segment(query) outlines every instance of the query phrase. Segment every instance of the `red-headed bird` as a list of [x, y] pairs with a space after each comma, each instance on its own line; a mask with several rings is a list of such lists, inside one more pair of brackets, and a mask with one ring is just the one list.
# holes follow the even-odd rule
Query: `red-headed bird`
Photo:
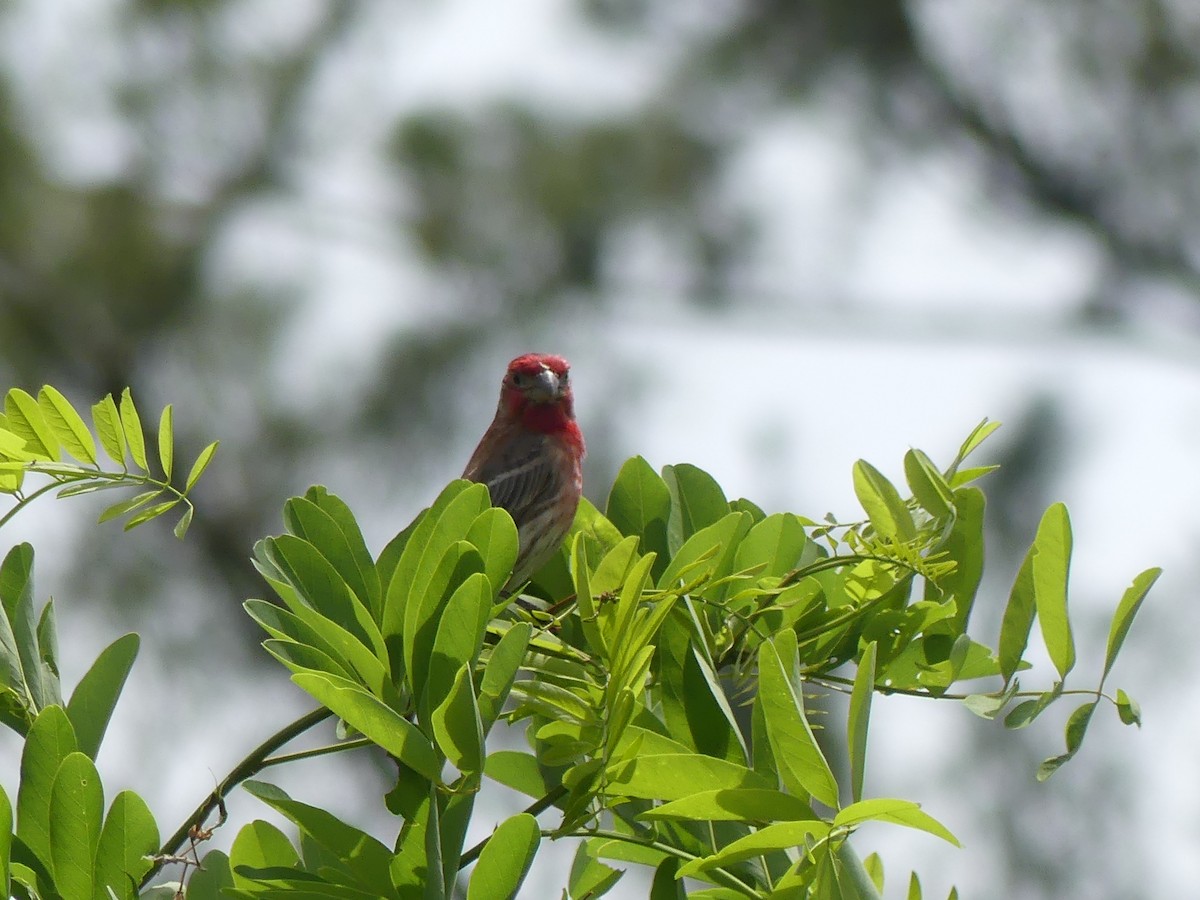
[[519, 549], [513, 572], [504, 589], [504, 594], [519, 589], [558, 549], [571, 526], [582, 491], [582, 462], [585, 452], [583, 437], [575, 420], [568, 362], [556, 355], [526, 354], [511, 361], [503, 380], [495, 417], [475, 450], [462, 477], [488, 486], [492, 505], [507, 510], [518, 528]]

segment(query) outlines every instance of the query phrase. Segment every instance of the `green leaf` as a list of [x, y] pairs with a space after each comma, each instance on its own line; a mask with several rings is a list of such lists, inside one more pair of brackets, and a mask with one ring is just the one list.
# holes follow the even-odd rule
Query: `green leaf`
[[625, 536], [639, 536], [642, 554], [653, 552], [657, 554], [656, 578], [670, 556], [668, 537], [668, 523], [671, 512], [671, 495], [668, 486], [643, 457], [637, 456], [626, 461], [619, 472], [610, 492], [606, 508], [606, 517]]
[[194, 512], [194, 508], [190, 503], [187, 504], [184, 512], [173, 528], [173, 534], [178, 540], [183, 540], [189, 528], [193, 518]]
[[1064, 754], [1044, 760], [1037, 770], [1036, 777], [1039, 782], [1046, 780], [1077, 753], [1081, 745], [1092, 716], [1098, 704], [1098, 699], [1083, 704], [1073, 711], [1066, 724], [1065, 730], [1066, 750]]
[[965, 632], [981, 580], [984, 562], [984, 527], [985, 495], [978, 488], [961, 488], [953, 492], [954, 523], [941, 548], [955, 564], [954, 569], [934, 582], [927, 581], [924, 596], [926, 600], [943, 602], [953, 600], [955, 607], [954, 619], [948, 624], [949, 632], [956, 635]]
[[119, 638], [103, 650], [91, 667], [80, 680], [73, 693], [67, 707], [67, 714], [73, 727], [79, 749], [91, 758], [95, 759], [116, 703], [138, 652], [140, 638], [132, 632]]
[[689, 463], [663, 467], [662, 477], [671, 494], [672, 502], [668, 522], [668, 545], [672, 551], [677, 551], [693, 534], [719, 521], [730, 511], [728, 502], [723, 491], [710, 474]]
[[1033, 561], [1037, 546], [1031, 546], [1025, 556], [1012, 587], [1002, 620], [999, 642], [998, 657], [1002, 676], [1007, 683], [1019, 668], [1027, 645], [1035, 613], [1035, 593], [1033, 575]]
[[324, 492], [324, 488], [310, 488], [306, 497], [294, 497], [285, 502], [284, 519], [290, 532], [311, 545], [329, 564], [376, 622], [381, 616], [381, 593], [375, 568], [351, 514], [346, 509], [345, 514], [349, 518], [338, 521], [316, 501], [324, 502], [337, 511], [336, 498]]
[[951, 479], [958, 471], [960, 466], [971, 453], [991, 434], [1000, 427], [1001, 423], [989, 420], [985, 418], [973, 430], [961, 446], [955, 459], [946, 472], [946, 478]]
[[340, 820], [324, 809], [308, 805], [292, 798], [283, 790], [273, 785], [258, 781], [247, 781], [243, 786], [246, 791], [271, 807], [295, 824], [303, 835], [308, 836], [338, 861], [341, 876], [356, 887], [382, 897], [393, 896], [390, 868], [393, 854], [389, 848], [370, 835]]
[[49, 810], [50, 854], [55, 883], [64, 900], [92, 900], [94, 889], [94, 866], [102, 828], [103, 796], [99, 775], [92, 760], [80, 752], [71, 752], [61, 763], [52, 784]]
[[520, 622], [509, 628], [492, 650], [481, 679], [479, 694], [480, 712], [486, 734], [499, 717], [524, 658], [532, 632], [531, 624]]
[[864, 649], [859, 662], [851, 695], [848, 716], [848, 751], [851, 780], [851, 797], [854, 802], [861, 801], [866, 760], [868, 724], [875, 683], [875, 672], [877, 645], [873, 641]]
[[[307, 541], [290, 534], [285, 534], [262, 542], [270, 559], [309, 607], [327, 620], [330, 627], [342, 629], [350, 639], [350, 644], [357, 643], [362, 649], [353, 648], [344, 642], [339, 645], [348, 659], [352, 657], [374, 691], [384, 679], [383, 660], [387, 656], [382, 637], [369, 610], [351, 590], [339, 572], [319, 550]], [[322, 622], [313, 618], [312, 623], [324, 632], [330, 630]], [[296, 609], [298, 615], [306, 615], [303, 611]]]
[[130, 454], [135, 464], [145, 471], [149, 471], [145, 447], [144, 435], [139, 414], [134, 404], [129, 387], [125, 388], [122, 393], [120, 403], [120, 415], [122, 428]]
[[103, 523], [120, 517], [144, 505], [153, 499], [161, 495], [162, 491], [157, 489], [143, 492], [131, 498], [113, 504], [102, 511], [98, 518], [98, 523]]
[[138, 896], [138, 885], [152, 865], [148, 857], [158, 852], [159, 832], [154, 818], [143, 800], [131, 791], [123, 791], [115, 797], [105, 818], [97, 848], [94, 875], [94, 896], [99, 898], [108, 896], [108, 888], [120, 900], [132, 900]]
[[687, 895], [684, 889], [684, 882], [677, 878], [677, 872], [681, 861], [673, 857], [665, 859], [656, 867], [649, 895], [649, 900], [687, 900]]
[[[32, 705], [31, 712], [36, 714], [42, 708], [61, 702], [56, 679], [42, 658], [33, 606], [33, 573], [34, 551], [30, 544], [23, 543], [13, 547], [0, 564], [0, 602], [4, 611], [15, 648], [10, 645], [4, 648], [9, 676], [9, 686], [19, 691], [23, 689], [26, 694], [24, 706]], [[4, 633], [4, 644], [8, 644], [8, 633]]]
[[219, 446], [219, 441], [214, 441], [200, 451], [189, 472], [185, 485], [185, 493], [190, 493], [212, 460]]
[[937, 519], [950, 514], [954, 504], [952, 492], [947, 482], [925, 453], [916, 449], [909, 449], [904, 458], [904, 467], [906, 479], [914, 497], [924, 510]]
[[1116, 703], [1119, 717], [1123, 724], [1141, 726], [1141, 716], [1140, 707], [1137, 702], [1127, 695], [1124, 690], [1118, 689], [1116, 693]]
[[258, 869], [270, 867], [294, 867], [299, 861], [299, 857], [288, 838], [280, 829], [268, 822], [257, 820], [244, 826], [238, 833], [230, 850], [229, 859], [235, 887], [245, 890], [253, 887], [253, 880], [242, 873], [242, 869]]
[[[360, 528], [352, 511], [340, 497], [330, 493], [323, 486], [315, 485], [306, 490], [305, 499], [313, 503], [338, 526], [343, 535], [355, 568], [361, 573], [361, 582], [367, 596], [358, 595], [374, 610], [382, 611], [382, 582]], [[358, 582], [350, 576], [350, 567], [346, 566], [346, 581], [358, 592]], [[339, 571], [343, 571], [343, 566], [338, 564]]]
[[612, 796], [624, 796], [663, 800], [675, 800], [693, 795], [698, 785], [703, 785], [705, 789], [751, 788], [772, 790], [774, 786], [765, 778], [744, 766], [724, 760], [698, 754], [646, 754], [610, 766], [607, 775], [607, 792]]
[[515, 750], [498, 750], [489, 754], [485, 762], [484, 771], [485, 775], [501, 784], [532, 797], [539, 798], [549, 793], [556, 786], [547, 779], [546, 772], [535, 757], [529, 753]]
[[57, 460], [59, 456], [59, 441], [47, 422], [36, 400], [28, 393], [18, 388], [13, 388], [6, 394], [4, 406], [8, 430], [25, 441], [24, 451], [40, 460]]
[[62, 394], [50, 385], [44, 385], [39, 393], [38, 404], [49, 427], [63, 447], [76, 459], [82, 462], [94, 465], [97, 461], [95, 443], [90, 432], [80, 416]]
[[128, 531], [156, 518], [171, 510], [180, 502], [177, 497], [145, 508], [128, 519], [123, 526], [123, 530]]
[[689, 632], [676, 618], [662, 628], [658, 645], [659, 695], [663, 719], [670, 732], [702, 753], [741, 764], [745, 763], [747, 754], [739, 728], [729, 707], [725, 693]]
[[786, 652], [785, 641], [796, 642], [795, 632], [786, 631], [770, 642], [762, 642], [759, 652], [759, 692], [756, 702], [762, 706], [768, 740], [781, 777], [790, 792], [799, 795], [809, 794], [831, 808], [838, 808], [838, 787], [830, 767], [818, 745], [806, 717], [801, 698], [794, 687], [789, 672], [785, 669], [780, 649], [788, 659], [795, 659], [795, 651]]
[[335, 676], [319, 673], [296, 673], [291, 677], [294, 682], [354, 728], [412, 769], [433, 782], [440, 777], [441, 764], [428, 739], [408, 720], [357, 685]]
[[481, 853], [468, 885], [467, 900], [508, 900], [515, 897], [529, 870], [540, 843], [540, 831], [537, 819], [526, 813], [521, 813], [503, 821], [493, 833]]
[[234, 881], [228, 856], [220, 850], [211, 850], [201, 858], [201, 867], [190, 874], [187, 889], [187, 900], [224, 900], [233, 894], [223, 892], [227, 888], [233, 891]]
[[52, 870], [50, 819], [52, 787], [61, 763], [77, 749], [74, 733], [65, 711], [59, 706], [48, 706], [38, 715], [28, 733], [22, 755], [17, 803], [17, 836], [48, 871]]
[[477, 572], [466, 579], [448, 599], [439, 622], [430, 658], [426, 683], [426, 702], [429, 708], [437, 708], [451, 692], [464, 666], [473, 669], [482, 647], [494, 593], [490, 579], [482, 572]]
[[1055, 701], [1062, 693], [1062, 682], [1057, 682], [1053, 690], [1043, 692], [1037, 698], [1025, 700], [1013, 707], [1004, 719], [1004, 726], [1009, 729], [1017, 729], [1027, 726]]
[[416, 696], [421, 695], [441, 607], [448, 596], [473, 571], [484, 571], [485, 565], [477, 550], [464, 539], [474, 521], [489, 505], [487, 486], [459, 480], [448, 484], [408, 538], [387, 589], [381, 630], [387, 640], [400, 637], [405, 672]]
[[110, 393], [92, 407], [93, 422], [102, 447], [112, 460], [124, 468], [126, 464], [126, 442], [117, 406]]
[[799, 517], [789, 513], [779, 513], [767, 517], [754, 524], [738, 545], [733, 566], [734, 572], [760, 567], [753, 577], [757, 579], [765, 577], [781, 577], [796, 568], [808, 543], [803, 523]]
[[597, 841], [582, 841], [578, 846], [569, 875], [567, 895], [574, 900], [593, 900], [609, 892], [624, 873], [607, 865], [598, 859], [600, 847]]
[[[249, 615], [273, 637], [307, 647], [332, 661], [336, 668], [321, 669], [355, 682], [360, 677], [355, 668], [345, 657], [340, 648], [344, 642], [357, 642], [343, 631], [336, 631], [331, 622], [320, 630], [290, 611], [262, 600], [250, 599], [242, 605]], [[328, 620], [320, 620], [323, 624]]]
[[[450, 547], [439, 562], [428, 580], [422, 579], [408, 605], [403, 643], [405, 672], [414, 695], [422, 700], [422, 714], [426, 713], [433, 698], [427, 690], [429, 677], [439, 671], [431, 664], [440, 625], [450, 599], [460, 590], [464, 591], [462, 603], [470, 606], [481, 596], [491, 597], [490, 583], [483, 573], [484, 562], [473, 546], [465, 541], [458, 541]], [[457, 627], [453, 622], [450, 627], [452, 636]]]
[[174, 455], [173, 418], [173, 406], [169, 404], [163, 408], [160, 418], [158, 433], [158, 442], [159, 456], [164, 475], [167, 481], [171, 480]]
[[752, 526], [752, 520], [748, 513], [735, 512], [729, 514], [713, 525], [708, 526], [693, 534], [675, 554], [666, 568], [658, 578], [658, 586], [666, 588], [674, 587], [682, 578], [691, 581], [707, 578], [719, 578], [728, 573], [738, 546]]
[[858, 460], [853, 467], [853, 482], [855, 493], [877, 534], [882, 538], [907, 541], [915, 537], [915, 527], [910, 513], [894, 486], [881, 473], [865, 460]]
[[472, 684], [472, 666], [467, 662], [459, 671], [445, 700], [434, 711], [432, 717], [432, 728], [437, 745], [450, 762], [463, 773], [478, 773], [483, 769], [484, 753], [482, 723]]
[[519, 536], [511, 516], [506, 510], [493, 507], [482, 512], [471, 525], [465, 537], [478, 550], [485, 563], [484, 571], [491, 585], [493, 595], [498, 594], [505, 586], [511, 573], [519, 552]]
[[678, 872], [679, 877], [699, 876], [713, 868], [724, 867], [774, 851], [781, 851], [804, 846], [806, 841], [811, 838], [821, 839], [827, 835], [830, 829], [828, 824], [819, 820], [805, 820], [771, 824], [724, 846], [719, 852], [709, 856], [692, 860], [681, 867]]
[[867, 873], [876, 891], [883, 892], [885, 882], [883, 862], [877, 853], [871, 853], [862, 863], [864, 869]]
[[1072, 548], [1071, 528], [1066, 507], [1059, 502], [1050, 506], [1044, 514], [1035, 539], [1032, 572], [1037, 615], [1048, 653], [1060, 676], [1065, 677], [1075, 664], [1075, 649], [1067, 610], [1069, 567]]
[[961, 845], [955, 836], [942, 824], [921, 810], [919, 805], [911, 801], [888, 798], [874, 798], [856, 802], [844, 808], [835, 815], [833, 822], [834, 826], [853, 827], [867, 821], [877, 821], [895, 824], [924, 831], [939, 837], [957, 847]]
[[13, 841], [13, 829], [14, 823], [13, 808], [6, 792], [0, 786], [0, 896], [11, 897], [11, 868], [10, 864]]
[[805, 820], [817, 818], [810, 806], [798, 797], [777, 790], [755, 789], [722, 789], [718, 790], [703, 790], [642, 812], [638, 818], [644, 820], [667, 820], [672, 819], [714, 821], [732, 821], [748, 823], [764, 823], [782, 820]]
[[1107, 677], [1114, 663], [1134, 618], [1147, 594], [1163, 571], [1158, 567], [1145, 570], [1136, 577], [1130, 587], [1125, 591], [1112, 620], [1106, 648], [1105, 660], [1102, 679]]

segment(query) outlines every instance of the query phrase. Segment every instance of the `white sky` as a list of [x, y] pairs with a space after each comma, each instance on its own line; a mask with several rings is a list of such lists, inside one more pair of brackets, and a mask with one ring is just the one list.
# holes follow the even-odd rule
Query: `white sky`
[[[537, 323], [537, 333], [573, 359], [580, 420], [587, 431], [589, 403], [624, 398], [617, 455], [644, 454], [655, 466], [687, 460], [712, 472], [729, 493], [809, 513], [855, 514], [849, 467], [862, 456], [899, 481], [902, 453], [914, 445], [945, 462], [979, 418], [1012, 419], [1040, 392], [1064, 402], [1075, 445], [1059, 495], [1072, 508], [1078, 612], [1103, 622], [1132, 575], [1153, 564], [1167, 568], [1148, 605], [1189, 603], [1171, 614], [1179, 634], [1195, 634], [1198, 622], [1189, 594], [1200, 480], [1194, 461], [1200, 403], [1200, 345], [1187, 335], [1149, 330], [1130, 339], [1064, 335], [1059, 325], [1102, 276], [1096, 249], [1076, 231], [1023, 220], [990, 206], [970, 159], [936, 156], [888, 173], [864, 220], [843, 221], [848, 186], [861, 174], [836, 109], [763, 121], [728, 174], [724, 189], [767, 222], [746, 290], [760, 310], [730, 316], [697, 314], [638, 278], [661, 269], [660, 247], [631, 260], [619, 317], [580, 321], [576, 312]], [[580, 29], [563, 3], [538, 0], [517, 7], [480, 0], [411, 6], [373, 5], [374, 27], [356, 33], [323, 77], [297, 176], [302, 199], [296, 207], [255, 207], [225, 237], [212, 278], [237, 283], [304, 288], [311, 298], [291, 333], [276, 377], [303, 398], [336, 372], [354, 383], [395, 322], [419, 322], [432, 285], [388, 232], [400, 203], [374, 150], [395, 113], [436, 101], [470, 108], [496, 96], [529, 96], [585, 116], [628, 107], [657, 86], [671, 54], [644, 40], [613, 46]], [[1120, 810], [1132, 847], [1151, 840], [1167, 865], [1147, 867], [1147, 896], [1169, 896], [1200, 878], [1196, 786], [1186, 777], [1200, 752], [1196, 699], [1180, 688], [1196, 674], [1189, 647], [1172, 647], [1169, 677], [1151, 678], [1162, 650], [1146, 642], [1152, 630], [1135, 626], [1113, 681], [1140, 700], [1147, 724], [1141, 732], [1099, 727], [1081, 754], [1038, 795], [1053, 809], [1057, 780], [1081, 779], [1114, 764], [1136, 788], [1137, 807]], [[280, 725], [309, 706], [283, 679], [258, 681], [242, 709], [230, 708], [217, 636], [209, 695], [178, 708], [169, 699], [184, 686], [157, 683], [151, 665], [139, 665], [101, 758], [107, 779], [148, 795], [164, 828], [179, 820], [260, 734], [244, 726], [266, 708]], [[879, 698], [872, 723], [872, 791], [918, 799], [966, 840], [966, 850], [953, 850], [930, 838], [875, 830], [896, 895], [903, 861], [920, 869], [928, 895], [997, 896], [987, 845], [986, 784], [939, 784], [938, 765], [959, 750], [965, 709]], [[23, 11], [34, 39], [24, 51], [9, 34], [5, 52], [35, 97], [39, 78], [62, 80], [64, 101], [39, 124], [64, 173], [84, 181], [119, 166], [128, 137], [86, 102], [86, 79], [59, 64], [84, 45], [99, 6], [76, 2], [49, 13], [40, 3]], [[370, 774], [326, 784], [310, 762], [306, 772], [282, 777], [287, 789], [353, 817], [378, 786]], [[64, 638], [88, 660], [115, 636], [68, 600], [59, 614]], [[567, 848], [545, 845], [522, 897], [538, 900], [565, 882]], [[166, 770], [142, 771], [136, 761], [148, 731], [180, 748]], [[1081, 647], [1081, 669], [1098, 671], [1103, 646]], [[446, 476], [455, 476], [470, 446], [446, 449]], [[117, 63], [99, 47], [85, 69], [106, 74]], [[28, 526], [50, 548], [57, 517]], [[1040, 724], [1047, 755], [1058, 752], [1062, 732]], [[609, 896], [643, 897], [646, 882], [632, 882]], [[253, 16], [277, 16], [280, 7], [263, 2]], [[1094, 865], [1104, 866], [1112, 848], [1097, 846]], [[481, 815], [473, 838], [492, 825]]]

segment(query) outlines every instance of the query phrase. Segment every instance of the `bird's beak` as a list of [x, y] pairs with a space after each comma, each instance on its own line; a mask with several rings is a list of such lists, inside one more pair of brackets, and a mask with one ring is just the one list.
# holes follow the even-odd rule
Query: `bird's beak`
[[562, 395], [560, 382], [558, 377], [553, 371], [544, 368], [535, 377], [533, 382], [526, 390], [527, 395], [531, 400], [541, 403], [552, 402], [560, 399]]

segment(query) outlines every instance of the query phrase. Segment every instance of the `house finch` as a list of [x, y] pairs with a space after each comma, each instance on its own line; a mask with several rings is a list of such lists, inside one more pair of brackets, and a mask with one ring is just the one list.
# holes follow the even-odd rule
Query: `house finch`
[[519, 549], [513, 572], [502, 592], [508, 594], [520, 588], [558, 549], [571, 526], [582, 490], [582, 461], [585, 452], [584, 441], [574, 417], [568, 362], [555, 355], [526, 354], [511, 361], [503, 380], [495, 418], [480, 441], [463, 474], [463, 478], [488, 486], [492, 505], [507, 510], [518, 528]]

